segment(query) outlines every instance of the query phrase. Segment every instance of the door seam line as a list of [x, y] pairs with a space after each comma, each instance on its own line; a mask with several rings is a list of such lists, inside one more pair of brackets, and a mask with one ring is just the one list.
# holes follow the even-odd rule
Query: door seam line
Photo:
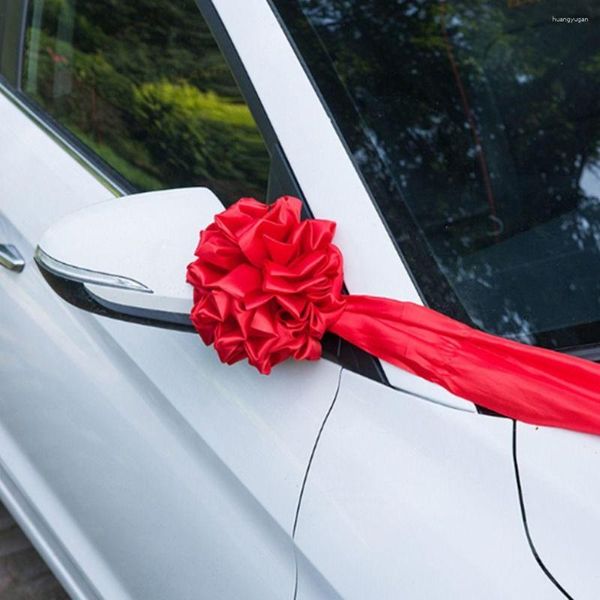
[[292, 532], [292, 538], [296, 538], [295, 537], [304, 491], [313, 460], [322, 434], [329, 417], [333, 409], [337, 399], [340, 387], [342, 374], [343, 370], [343, 366], [339, 371], [337, 384], [333, 399], [324, 418], [314, 442], [303, 479], [298, 499], [294, 521]]
[[[322, 434], [336, 402], [340, 388], [342, 375], [344, 368], [340, 367], [337, 383], [333, 399], [324, 417], [314, 442], [300, 489], [292, 531], [292, 540], [295, 540], [296, 532], [305, 488], [307, 483], [308, 477], [316, 452]], [[298, 589], [298, 554], [294, 543], [295, 577], [293, 600], [296, 600]]]
[[574, 600], [557, 580], [544, 563], [535, 546], [529, 528], [522, 488], [517, 456], [517, 422], [513, 420], [512, 442], [513, 462], [516, 481], [521, 516], [527, 541], [533, 554], [535, 560], [543, 572], [562, 594], [570, 600]]

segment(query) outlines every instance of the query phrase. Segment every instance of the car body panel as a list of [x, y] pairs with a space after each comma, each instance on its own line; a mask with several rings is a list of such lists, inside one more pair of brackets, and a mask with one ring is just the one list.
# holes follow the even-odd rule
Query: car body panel
[[574, 598], [591, 600], [600, 597], [600, 571], [598, 567], [598, 541], [600, 537], [600, 515], [598, 511], [598, 499], [600, 495], [600, 440], [597, 436], [581, 434], [563, 430], [517, 423], [516, 449], [524, 507], [531, 539], [542, 561], [557, 580]]
[[324, 579], [342, 598], [560, 598], [564, 597], [537, 566], [524, 534], [512, 457], [512, 421], [474, 414], [426, 402], [344, 371], [337, 399], [321, 435], [305, 488], [295, 540], [305, 559], [299, 582], [299, 600], [313, 600], [312, 590], [322, 589]]
[[[195, 335], [118, 322], [91, 315], [64, 303], [48, 286], [32, 261], [33, 248], [47, 226], [67, 213], [107, 197], [107, 189], [4, 97], [0, 97], [0, 139], [12, 141], [0, 145], [0, 162], [9, 168], [2, 172], [2, 235], [19, 249], [28, 262], [20, 275], [0, 268], [0, 420], [6, 445], [0, 449], [6, 470], [36, 514], [41, 515], [63, 552], [71, 557], [95, 594], [108, 598], [198, 598], [198, 589], [208, 597], [290, 598], [293, 593], [295, 569], [291, 536], [298, 496], [317, 432], [336, 391], [340, 367], [330, 362], [286, 364], [267, 379], [246, 364], [227, 368]], [[262, 566], [270, 564], [267, 576]]]

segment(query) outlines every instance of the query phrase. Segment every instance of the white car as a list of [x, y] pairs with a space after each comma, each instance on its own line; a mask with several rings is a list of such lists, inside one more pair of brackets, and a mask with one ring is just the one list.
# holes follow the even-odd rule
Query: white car
[[[200, 230], [240, 195], [270, 201], [283, 194], [300, 196], [309, 215], [335, 220], [348, 291], [419, 302], [497, 334], [599, 360], [600, 333], [600, 153], [598, 8], [582, 0], [515, 1], [259, 0], [114, 1], [0, 0], [0, 496], [73, 599], [209, 599], [599, 598], [600, 442], [597, 437], [512, 422], [328, 336], [319, 362], [285, 362], [265, 377], [244, 363], [226, 367], [190, 328], [191, 287], [184, 282]], [[552, 22], [553, 16], [581, 16], [578, 22]]]

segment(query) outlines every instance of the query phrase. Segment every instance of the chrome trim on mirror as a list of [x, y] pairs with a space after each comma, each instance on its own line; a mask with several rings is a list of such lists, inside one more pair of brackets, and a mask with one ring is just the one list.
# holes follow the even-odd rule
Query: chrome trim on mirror
[[64, 263], [53, 258], [47, 254], [38, 246], [35, 252], [34, 258], [39, 267], [58, 277], [72, 281], [83, 283], [88, 283], [117, 288], [147, 293], [153, 293], [153, 291], [145, 285], [132, 279], [123, 276], [99, 272], [78, 267]]

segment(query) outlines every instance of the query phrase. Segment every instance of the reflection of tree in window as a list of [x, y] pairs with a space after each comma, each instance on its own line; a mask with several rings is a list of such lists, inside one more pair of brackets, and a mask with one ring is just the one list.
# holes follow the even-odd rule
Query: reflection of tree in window
[[[598, 201], [600, 136], [600, 36], [592, 18], [587, 26], [559, 26], [551, 23], [552, 14], [600, 15], [600, 5], [589, 0], [508, 3], [504, 0], [399, 1], [275, 0], [307, 60], [392, 231], [404, 251], [425, 295], [433, 305], [451, 313], [457, 298], [474, 322], [491, 331], [534, 339], [531, 334], [600, 320], [600, 206]], [[445, 279], [452, 293], [440, 297], [439, 289]], [[433, 258], [437, 267], [424, 266], [423, 253]]]
[[33, 0], [30, 4], [24, 89], [53, 116], [140, 190], [146, 190], [180, 186], [203, 185], [212, 188], [223, 201], [231, 201], [242, 195], [264, 196], [267, 183], [269, 157], [257, 127], [217, 46], [193, 1], [170, 3], [157, 0], [138, 0], [134, 3], [100, 0], [93, 2], [76, 2], [72, 0]]

